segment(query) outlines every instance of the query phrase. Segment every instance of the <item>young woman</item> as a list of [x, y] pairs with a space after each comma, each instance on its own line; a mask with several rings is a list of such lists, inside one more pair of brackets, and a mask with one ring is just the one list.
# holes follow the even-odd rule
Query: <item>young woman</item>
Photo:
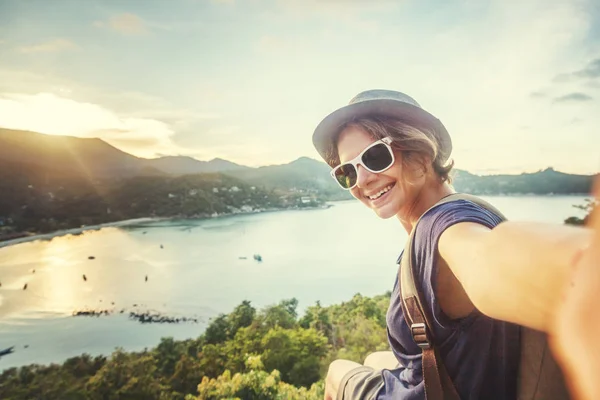
[[[569, 268], [580, 249], [590, 241], [590, 231], [558, 225], [501, 221], [499, 216], [469, 201], [456, 200], [431, 208], [440, 200], [454, 192], [449, 183], [451, 139], [441, 122], [423, 109], [411, 97], [395, 91], [372, 90], [358, 94], [348, 105], [333, 112], [318, 125], [313, 136], [313, 144], [332, 169], [332, 175], [337, 182], [381, 218], [396, 217], [409, 234], [416, 228], [413, 257], [417, 272], [416, 283], [425, 300], [424, 308], [433, 324], [432, 333], [446, 369], [461, 399], [516, 399], [519, 352], [519, 324], [547, 332], [554, 327], [562, 289], [569, 276]], [[387, 317], [387, 331], [392, 353], [380, 353], [369, 356], [363, 365], [345, 360], [334, 361], [330, 366], [326, 382], [326, 399], [425, 399], [420, 351], [405, 321], [396, 278]]]

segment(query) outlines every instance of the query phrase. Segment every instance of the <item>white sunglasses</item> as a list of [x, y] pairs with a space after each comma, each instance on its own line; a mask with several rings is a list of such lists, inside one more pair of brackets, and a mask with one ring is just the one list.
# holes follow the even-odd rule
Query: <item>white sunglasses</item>
[[391, 167], [395, 161], [394, 153], [390, 145], [393, 141], [389, 136], [373, 143], [366, 148], [355, 158], [337, 166], [330, 172], [335, 181], [345, 190], [350, 190], [356, 186], [358, 174], [357, 168], [359, 164], [371, 173], [380, 173], [385, 171]]

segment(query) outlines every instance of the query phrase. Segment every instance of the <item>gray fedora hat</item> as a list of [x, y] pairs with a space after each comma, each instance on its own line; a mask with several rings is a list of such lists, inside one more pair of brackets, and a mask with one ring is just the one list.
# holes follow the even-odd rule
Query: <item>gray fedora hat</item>
[[366, 116], [384, 116], [396, 118], [416, 128], [425, 128], [431, 131], [438, 142], [440, 152], [439, 156], [442, 163], [447, 162], [452, 150], [452, 141], [446, 129], [439, 119], [426, 111], [411, 97], [401, 92], [377, 89], [365, 91], [360, 93], [350, 100], [349, 104], [331, 113], [320, 122], [313, 134], [313, 144], [323, 159], [328, 162], [328, 158], [331, 154], [341, 127], [347, 123]]

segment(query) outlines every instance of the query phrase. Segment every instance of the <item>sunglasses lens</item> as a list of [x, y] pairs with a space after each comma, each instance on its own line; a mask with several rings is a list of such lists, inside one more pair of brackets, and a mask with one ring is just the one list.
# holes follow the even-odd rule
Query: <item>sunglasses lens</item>
[[389, 149], [382, 142], [372, 147], [363, 154], [362, 161], [367, 168], [375, 172], [382, 171], [389, 167], [393, 163], [393, 159]]
[[353, 165], [349, 164], [344, 164], [346, 165], [342, 165], [335, 170], [335, 178], [342, 188], [348, 189], [355, 185], [357, 178], [356, 170]]

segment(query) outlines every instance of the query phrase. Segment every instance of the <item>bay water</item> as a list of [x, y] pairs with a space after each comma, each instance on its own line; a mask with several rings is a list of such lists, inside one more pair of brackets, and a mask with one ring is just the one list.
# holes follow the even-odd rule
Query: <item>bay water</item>
[[[93, 231], [16, 244], [0, 248], [0, 350], [14, 345], [15, 352], [0, 358], [0, 369], [32, 363], [47, 364], [85, 353], [93, 355], [109, 354], [117, 347], [135, 351], [156, 346], [161, 337], [194, 338], [200, 335], [212, 317], [229, 312], [243, 300], [249, 300], [257, 309], [295, 296], [299, 301], [299, 314], [319, 300], [324, 306], [349, 300], [356, 292], [370, 297], [391, 290], [397, 270], [395, 262], [408, 235], [396, 219], [382, 220], [357, 201], [334, 202], [332, 208], [238, 215], [202, 220], [165, 220], [120, 227], [108, 227]], [[569, 216], [583, 216], [584, 212], [572, 206], [584, 203], [584, 196], [483, 196], [513, 220], [561, 223]], [[132, 312], [155, 312], [172, 317], [194, 317], [198, 322], [143, 324], [127, 316]], [[97, 317], [73, 317], [73, 311], [86, 310], [110, 310], [111, 314]], [[254, 254], [262, 256], [260, 262], [254, 259]]]

